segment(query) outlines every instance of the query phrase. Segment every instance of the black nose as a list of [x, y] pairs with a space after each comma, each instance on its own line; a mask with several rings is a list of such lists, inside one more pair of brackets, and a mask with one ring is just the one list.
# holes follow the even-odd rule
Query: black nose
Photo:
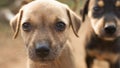
[[110, 26], [106, 26], [104, 29], [107, 34], [114, 34], [116, 30], [116, 27], [112, 25], [108, 25]]
[[50, 49], [47, 45], [37, 45], [36, 48], [35, 52], [36, 50], [36, 55], [42, 58], [47, 57], [49, 55]]

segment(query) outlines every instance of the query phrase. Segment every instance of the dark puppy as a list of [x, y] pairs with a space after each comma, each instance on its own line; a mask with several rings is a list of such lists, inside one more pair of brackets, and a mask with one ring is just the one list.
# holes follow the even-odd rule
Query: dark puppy
[[[119, 64], [120, 54], [120, 32], [119, 34], [120, 30], [120, 0], [87, 0], [84, 7], [83, 12], [83, 21], [87, 21], [89, 18], [89, 22], [84, 23], [86, 28], [86, 37], [84, 33], [84, 35], [85, 39], [84, 37], [84, 42], [86, 46], [86, 50], [87, 54], [86, 60], [88, 68], [91, 68], [93, 63], [93, 61], [95, 58], [101, 60], [105, 60], [109, 62], [110, 64], [110, 68], [120, 68], [120, 62]], [[87, 19], [85, 18], [88, 17]], [[82, 27], [81, 30], [83, 29]], [[89, 30], [88, 28], [89, 26]], [[87, 38], [87, 42], [86, 40]]]

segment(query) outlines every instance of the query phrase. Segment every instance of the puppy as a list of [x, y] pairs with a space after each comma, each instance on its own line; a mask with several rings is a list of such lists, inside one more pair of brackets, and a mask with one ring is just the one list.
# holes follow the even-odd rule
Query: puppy
[[[77, 61], [80, 61], [80, 59], [75, 57], [80, 57], [79, 50], [80, 50], [76, 43], [76, 40], [78, 36], [78, 34], [77, 34], [80, 27], [81, 20], [72, 10], [71, 11], [67, 5], [61, 3], [54, 0], [36, 0], [22, 7], [17, 15], [12, 19], [10, 23], [15, 33], [14, 34], [14, 38], [16, 38], [20, 29], [21, 33], [21, 34], [26, 46], [28, 50], [28, 68], [80, 68], [80, 66]], [[74, 39], [71, 38], [71, 34], [75, 34], [72, 36]]]
[[[81, 27], [81, 31], [83, 30], [85, 31], [83, 31], [84, 35], [82, 35], [82, 32], [80, 37], [84, 36], [84, 37], [80, 39], [84, 39], [84, 43], [82, 40], [82, 42], [86, 47], [86, 53], [87, 51], [86, 59], [87, 67], [90, 68], [92, 67], [93, 61], [95, 59], [108, 61], [110, 64], [110, 68], [120, 68], [120, 0], [87, 0], [84, 7], [83, 11], [83, 15], [82, 19], [84, 23], [85, 22], [82, 28]], [[86, 32], [85, 30], [86, 28]]]

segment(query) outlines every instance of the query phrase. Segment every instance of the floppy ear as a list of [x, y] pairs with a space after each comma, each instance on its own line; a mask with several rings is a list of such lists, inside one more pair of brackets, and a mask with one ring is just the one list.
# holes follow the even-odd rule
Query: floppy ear
[[22, 5], [28, 4], [29, 3], [35, 0], [23, 0], [22, 3]]
[[21, 20], [22, 18], [23, 11], [21, 10], [14, 18], [10, 20], [10, 25], [12, 28], [14, 32], [14, 34], [13, 38], [15, 39], [17, 36], [19, 32]]
[[82, 15], [82, 21], [86, 20], [85, 19], [85, 17], [88, 13], [88, 9], [89, 1], [91, 0], [87, 0], [85, 3], [84, 7], [82, 11], [83, 12]]
[[83, 14], [83, 9], [80, 9], [80, 16], [84, 15]]
[[67, 14], [69, 18], [71, 27], [72, 27], [74, 33], [78, 38], [79, 36], [78, 35], [78, 31], [80, 27], [81, 23], [81, 18], [75, 14], [72, 10], [68, 8], [67, 10]]

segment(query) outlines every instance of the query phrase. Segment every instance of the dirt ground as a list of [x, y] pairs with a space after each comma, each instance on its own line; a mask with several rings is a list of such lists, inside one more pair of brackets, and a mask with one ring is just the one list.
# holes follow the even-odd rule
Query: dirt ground
[[[14, 40], [12, 38], [12, 34], [13, 34], [10, 27], [7, 25], [7, 26], [0, 23], [0, 68], [26, 68], [26, 64], [27, 58], [25, 57], [27, 57], [26, 53], [26, 49], [20, 36], [18, 38]], [[108, 63], [102, 61], [102, 62], [95, 61], [95, 65], [94, 68], [108, 68]], [[82, 63], [81, 60], [80, 63]]]
[[0, 24], [0, 68], [26, 68], [26, 55], [25, 46], [24, 46], [22, 41], [20, 37], [16, 38], [18, 39], [13, 40], [12, 37], [12, 31], [11, 31], [9, 26], [6, 26], [2, 24]]

